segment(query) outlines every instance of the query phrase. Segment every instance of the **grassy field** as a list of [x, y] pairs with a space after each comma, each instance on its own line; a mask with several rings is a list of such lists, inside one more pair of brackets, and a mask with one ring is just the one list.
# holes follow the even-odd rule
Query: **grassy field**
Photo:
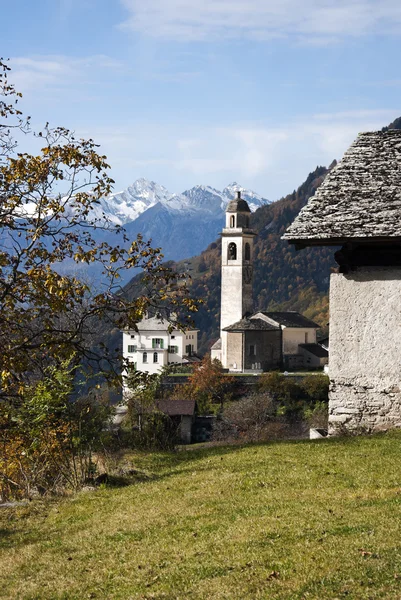
[[126, 487], [100, 489], [56, 502], [32, 502], [28, 506], [1, 510], [0, 597], [20, 600], [71, 599], [294, 599], [401, 599], [401, 434], [389, 433], [375, 437], [194, 449], [173, 454], [133, 455], [126, 458], [142, 473], [138, 481]]

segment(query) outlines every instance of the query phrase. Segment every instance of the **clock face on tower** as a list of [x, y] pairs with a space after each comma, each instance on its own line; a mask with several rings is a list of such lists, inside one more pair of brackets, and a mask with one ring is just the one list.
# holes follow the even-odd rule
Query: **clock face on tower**
[[248, 265], [244, 267], [243, 275], [244, 283], [251, 283], [252, 279], [252, 267], [249, 265]]

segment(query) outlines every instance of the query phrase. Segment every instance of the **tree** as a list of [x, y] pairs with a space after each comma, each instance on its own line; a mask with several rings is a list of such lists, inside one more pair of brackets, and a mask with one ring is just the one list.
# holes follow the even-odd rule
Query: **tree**
[[195, 363], [192, 374], [189, 376], [186, 384], [177, 386], [174, 392], [174, 396], [180, 399], [185, 398], [190, 398], [196, 401], [198, 412], [201, 414], [206, 414], [213, 410], [213, 405], [218, 405], [221, 407], [226, 399], [228, 399], [234, 382], [234, 378], [226, 375], [222, 372], [222, 364], [216, 359], [211, 359], [208, 355], [199, 363]]
[[[108, 194], [114, 182], [108, 174], [109, 165], [93, 140], [76, 139], [72, 132], [62, 127], [51, 128], [47, 123], [42, 131], [32, 131], [29, 118], [24, 118], [17, 105], [20, 95], [8, 81], [9, 65], [0, 59], [0, 377], [0, 397], [16, 398], [33, 375], [44, 372], [49, 364], [60, 364], [66, 360], [96, 360], [110, 363], [115, 359], [105, 347], [93, 347], [90, 336], [103, 319], [120, 329], [125, 327], [134, 328], [150, 307], [156, 307], [168, 319], [175, 319], [172, 315], [184, 311], [186, 315], [196, 310], [196, 304], [190, 297], [182, 276], [163, 266], [160, 248], [154, 248], [140, 236], [127, 248], [105, 242], [97, 245], [93, 234], [97, 227], [120, 233], [120, 228], [112, 226], [103, 215], [96, 216], [100, 198]], [[62, 274], [59, 267], [64, 260], [78, 267], [79, 263], [100, 265], [105, 283], [102, 290], [92, 291], [87, 283], [75, 274]], [[125, 297], [119, 285], [121, 271], [135, 268], [143, 269], [146, 291], [130, 301]], [[18, 145], [25, 134], [38, 145], [37, 154], [20, 153]]]

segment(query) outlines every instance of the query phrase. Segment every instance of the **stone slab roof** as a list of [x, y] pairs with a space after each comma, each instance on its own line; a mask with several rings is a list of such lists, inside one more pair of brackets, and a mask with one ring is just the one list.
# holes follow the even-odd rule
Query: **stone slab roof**
[[[155, 316], [153, 317], [149, 317], [145, 318], [139, 322], [138, 321], [137, 328], [138, 332], [155, 331], [161, 331], [165, 332], [168, 330], [169, 324], [166, 320], [165, 322], [161, 317]], [[192, 332], [200, 330], [195, 329], [188, 329], [185, 331], [190, 331]]]
[[253, 317], [251, 318], [244, 318], [237, 322], [223, 329], [223, 331], [233, 332], [252, 331], [275, 330], [280, 328], [262, 319]]
[[347, 151], [342, 159], [326, 177], [323, 183], [287, 230], [283, 239], [301, 246], [316, 245], [336, 245], [349, 240], [370, 241], [383, 241], [388, 238], [392, 241], [401, 241], [401, 130], [389, 130], [375, 132], [361, 133]]
[[220, 338], [212, 345], [211, 350], [220, 350], [222, 349], [222, 345], [221, 338]]
[[269, 319], [280, 325], [287, 327], [294, 328], [321, 328], [318, 324], [307, 318], [301, 314], [295, 311], [275, 311], [271, 312], [261, 311], [260, 313]]
[[193, 416], [195, 409], [195, 400], [176, 400], [160, 399], [155, 401], [152, 405], [139, 408], [138, 412], [142, 414], [148, 414], [155, 410], [158, 410], [163, 413], [170, 416], [176, 416], [180, 415], [185, 416]]
[[324, 358], [328, 357], [328, 351], [320, 345], [316, 343], [310, 343], [308, 344], [299, 344], [299, 347], [305, 350], [315, 356], [319, 358]]
[[156, 403], [157, 408], [166, 415], [173, 416], [183, 415], [184, 416], [193, 416], [195, 409], [195, 400], [158, 400]]

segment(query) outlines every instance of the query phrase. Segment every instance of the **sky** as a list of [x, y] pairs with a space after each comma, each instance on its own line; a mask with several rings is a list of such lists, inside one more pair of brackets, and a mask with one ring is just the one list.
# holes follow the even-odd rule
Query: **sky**
[[38, 128], [48, 121], [53, 125], [68, 127], [80, 137], [95, 139], [109, 159], [117, 192], [144, 176], [178, 193], [200, 183], [221, 189], [234, 180], [273, 201], [295, 190], [317, 165], [329, 165], [333, 159], [339, 159], [359, 132], [379, 129], [401, 115], [401, 76], [399, 66], [401, 46], [401, 0], [143, 0], [14, 0], [3, 5], [0, 55], [11, 58], [11, 80], [24, 95], [20, 106]]

